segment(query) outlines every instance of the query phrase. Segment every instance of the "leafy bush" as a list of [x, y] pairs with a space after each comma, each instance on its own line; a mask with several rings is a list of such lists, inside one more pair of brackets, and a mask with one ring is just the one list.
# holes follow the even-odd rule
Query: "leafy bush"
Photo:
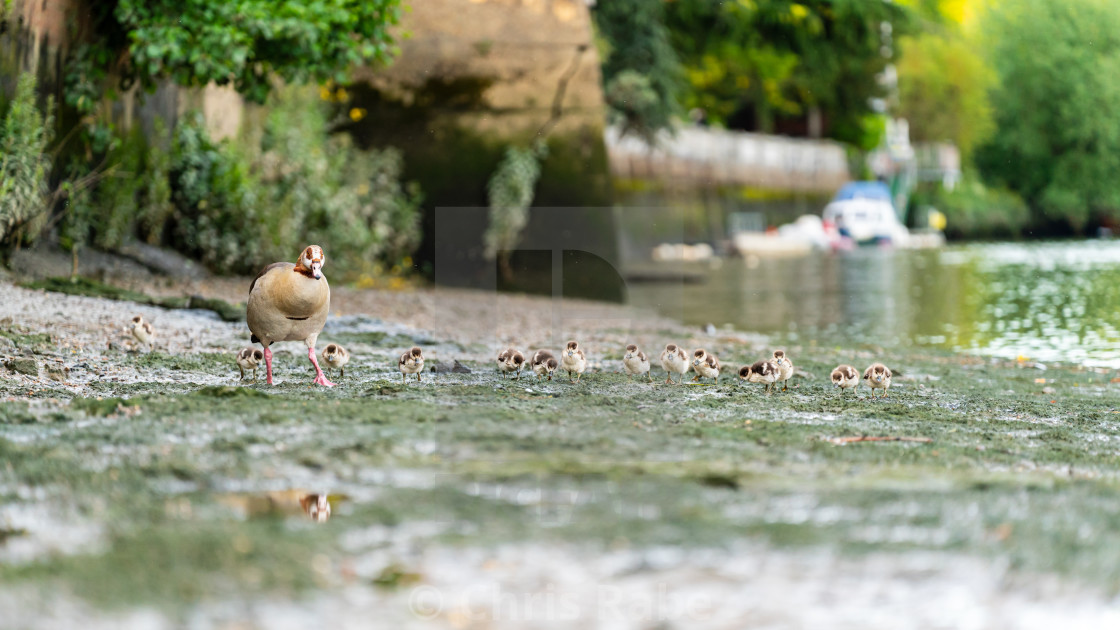
[[399, 181], [403, 165], [400, 153], [394, 149], [364, 151], [355, 148], [346, 134], [330, 135], [326, 111], [319, 106], [310, 90], [286, 89], [277, 95], [263, 127], [256, 164], [262, 181], [265, 207], [260, 213], [269, 231], [269, 253], [272, 259], [286, 260], [310, 241], [325, 247], [339, 269], [355, 274], [370, 271], [380, 263], [392, 263], [407, 255], [418, 245], [420, 237], [420, 193], [414, 184], [402, 187]]
[[1007, 189], [986, 186], [978, 180], [966, 177], [953, 191], [947, 191], [938, 186], [936, 190], [915, 194], [914, 204], [931, 205], [946, 215], [946, 235], [951, 238], [981, 238], [1018, 237], [1031, 223], [1030, 211], [1022, 199]]
[[195, 113], [187, 116], [175, 129], [171, 152], [170, 181], [173, 201], [177, 210], [171, 237], [173, 246], [184, 253], [198, 258], [214, 270], [236, 273], [248, 273], [259, 267], [262, 241], [256, 212], [258, 192], [247, 161], [228, 146], [211, 141], [200, 115]]
[[349, 275], [372, 271], [378, 264], [395, 262], [415, 249], [420, 239], [420, 195], [415, 185], [401, 186], [402, 158], [395, 149], [363, 151], [354, 147], [347, 135], [330, 136], [326, 112], [306, 90], [286, 89], [277, 94], [261, 128], [235, 144], [212, 142], [197, 114], [187, 118], [175, 131], [170, 169], [172, 197], [175, 208], [173, 246], [219, 271], [249, 273], [270, 262], [292, 259], [303, 246], [313, 242], [322, 245], [335, 262], [331, 265]]
[[[47, 148], [52, 139], [53, 117], [53, 101], [49, 101], [45, 112], [41, 113], [36, 104], [36, 79], [32, 73], [24, 73], [19, 77], [15, 96], [0, 124], [0, 244], [8, 244], [18, 237], [23, 227], [44, 216], [51, 163]], [[38, 230], [26, 230], [33, 235]]]
[[169, 147], [162, 146], [163, 140], [168, 134], [163, 121], [157, 118], [154, 123], [154, 136], [156, 144], [147, 151], [141, 194], [142, 202], [140, 208], [140, 226], [145, 239], [150, 244], [157, 245], [161, 243], [165, 227], [173, 215], [174, 209], [171, 198], [170, 173], [172, 156]]

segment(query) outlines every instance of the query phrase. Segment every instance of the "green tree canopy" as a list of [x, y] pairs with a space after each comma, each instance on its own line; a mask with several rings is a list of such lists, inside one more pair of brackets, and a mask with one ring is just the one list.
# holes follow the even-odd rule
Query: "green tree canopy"
[[1078, 232], [1095, 218], [1120, 218], [1120, 120], [1116, 115], [1120, 106], [1120, 5], [1110, 0], [1005, 0], [985, 18], [982, 28], [990, 43], [991, 60], [1000, 81], [994, 95], [997, 130], [990, 141], [977, 152], [976, 161], [988, 178], [1007, 184], [1049, 220], [1066, 222]]
[[680, 88], [680, 66], [669, 40], [669, 33], [664, 23], [664, 10], [661, 2], [646, 0], [611, 0], [595, 4], [593, 16], [598, 33], [604, 45], [602, 67], [605, 97], [612, 113], [624, 133], [635, 133], [651, 143], [657, 131], [670, 127], [672, 118], [679, 108], [677, 99]]
[[967, 158], [978, 144], [989, 138], [994, 128], [993, 112], [988, 93], [995, 85], [995, 75], [981, 54], [958, 31], [944, 30], [905, 38], [901, 44], [901, 59], [897, 65], [899, 92], [899, 113], [910, 121], [911, 140], [929, 142], [946, 141], [953, 142]]
[[161, 79], [170, 79], [183, 86], [201, 86], [210, 83], [233, 86], [248, 99], [260, 103], [269, 95], [274, 78], [296, 83], [345, 79], [345, 72], [353, 66], [387, 60], [393, 42], [387, 28], [398, 21], [399, 0], [114, 0], [92, 3], [94, 15], [93, 34], [96, 60], [110, 63], [126, 82], [137, 80], [149, 88]]
[[667, 4], [667, 22], [689, 83], [682, 102], [689, 107], [702, 106], [713, 120], [725, 123], [748, 111], [754, 114], [753, 128], [770, 131], [776, 117], [804, 114], [809, 108], [819, 108], [830, 122], [830, 136], [868, 148], [879, 140], [868, 136], [869, 99], [885, 95], [878, 78], [894, 54], [898, 37], [913, 28], [912, 10], [890, 2], [866, 2], [862, 0], [755, 0], [717, 3], [706, 0], [679, 0]]

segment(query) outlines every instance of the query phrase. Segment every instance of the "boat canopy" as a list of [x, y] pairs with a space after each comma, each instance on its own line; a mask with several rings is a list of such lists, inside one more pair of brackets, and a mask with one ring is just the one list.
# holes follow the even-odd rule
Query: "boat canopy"
[[885, 183], [877, 181], [855, 181], [844, 185], [835, 195], [832, 201], [839, 201], [859, 199], [865, 199], [881, 201], [892, 202], [891, 192], [889, 188]]

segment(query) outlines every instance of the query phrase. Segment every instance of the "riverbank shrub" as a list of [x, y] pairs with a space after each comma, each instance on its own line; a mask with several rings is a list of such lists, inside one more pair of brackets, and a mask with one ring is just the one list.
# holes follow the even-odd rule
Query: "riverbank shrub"
[[186, 113], [168, 136], [164, 126], [157, 121], [151, 134], [139, 130], [114, 135], [104, 148], [106, 168], [89, 186], [63, 186], [67, 201], [60, 215], [60, 244], [76, 254], [86, 243], [106, 251], [118, 251], [137, 239], [169, 247], [199, 260], [215, 273], [250, 274], [269, 262], [292, 259], [308, 242], [323, 245], [339, 277], [350, 278], [392, 267], [410, 255], [420, 241], [421, 195], [416, 185], [400, 183], [403, 161], [397, 149], [360, 150], [346, 134], [331, 134], [329, 112], [310, 89], [284, 88], [266, 109], [255, 110], [241, 138], [218, 141], [211, 137], [200, 113]]
[[946, 190], [938, 184], [935, 189], [918, 191], [914, 196], [914, 206], [931, 206], [942, 212], [946, 218], [945, 234], [950, 239], [1018, 238], [1030, 227], [1032, 219], [1030, 211], [1026, 204], [1018, 195], [1004, 188], [988, 186], [973, 177], [967, 177], [951, 191]]
[[257, 183], [251, 175], [248, 160], [227, 144], [215, 142], [211, 139], [200, 114], [194, 113], [187, 116], [175, 129], [171, 152], [170, 185], [175, 212], [170, 244], [178, 250], [201, 261], [215, 272], [249, 273], [262, 262], [262, 237], [257, 212]]
[[323, 246], [334, 261], [332, 265], [346, 277], [375, 271], [378, 266], [390, 266], [412, 252], [420, 241], [420, 194], [417, 186], [399, 182], [404, 163], [397, 149], [360, 150], [343, 134], [330, 135], [327, 114], [306, 91], [288, 89], [276, 96], [261, 125], [236, 141], [215, 142], [208, 136], [200, 116], [190, 116], [176, 130], [170, 169], [174, 216], [173, 245], [218, 271], [249, 273], [272, 261], [293, 259], [293, 254], [312, 241]]
[[268, 230], [268, 253], [273, 259], [288, 260], [308, 242], [316, 242], [325, 247], [339, 269], [347, 269], [351, 274], [368, 273], [380, 266], [391, 266], [411, 253], [420, 241], [421, 196], [417, 185], [400, 183], [404, 160], [395, 148], [360, 150], [345, 133], [330, 134], [329, 110], [319, 107], [311, 91], [287, 89], [276, 95], [257, 139], [248, 138], [246, 144], [260, 148], [252, 158], [262, 188], [259, 214]]
[[0, 245], [9, 245], [23, 235], [36, 233], [35, 223], [43, 218], [45, 214], [51, 167], [51, 160], [47, 149], [52, 139], [53, 119], [53, 101], [49, 99], [45, 111], [40, 110], [36, 102], [36, 79], [33, 73], [23, 73], [18, 80], [15, 95], [0, 120]]

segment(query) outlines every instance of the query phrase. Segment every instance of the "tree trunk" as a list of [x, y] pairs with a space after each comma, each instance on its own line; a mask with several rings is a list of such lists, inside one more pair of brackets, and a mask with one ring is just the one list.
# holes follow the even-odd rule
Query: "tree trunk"
[[510, 264], [510, 251], [504, 251], [499, 253], [498, 257], [499, 271], [502, 281], [508, 285], [512, 283], [513, 279], [513, 270]]

